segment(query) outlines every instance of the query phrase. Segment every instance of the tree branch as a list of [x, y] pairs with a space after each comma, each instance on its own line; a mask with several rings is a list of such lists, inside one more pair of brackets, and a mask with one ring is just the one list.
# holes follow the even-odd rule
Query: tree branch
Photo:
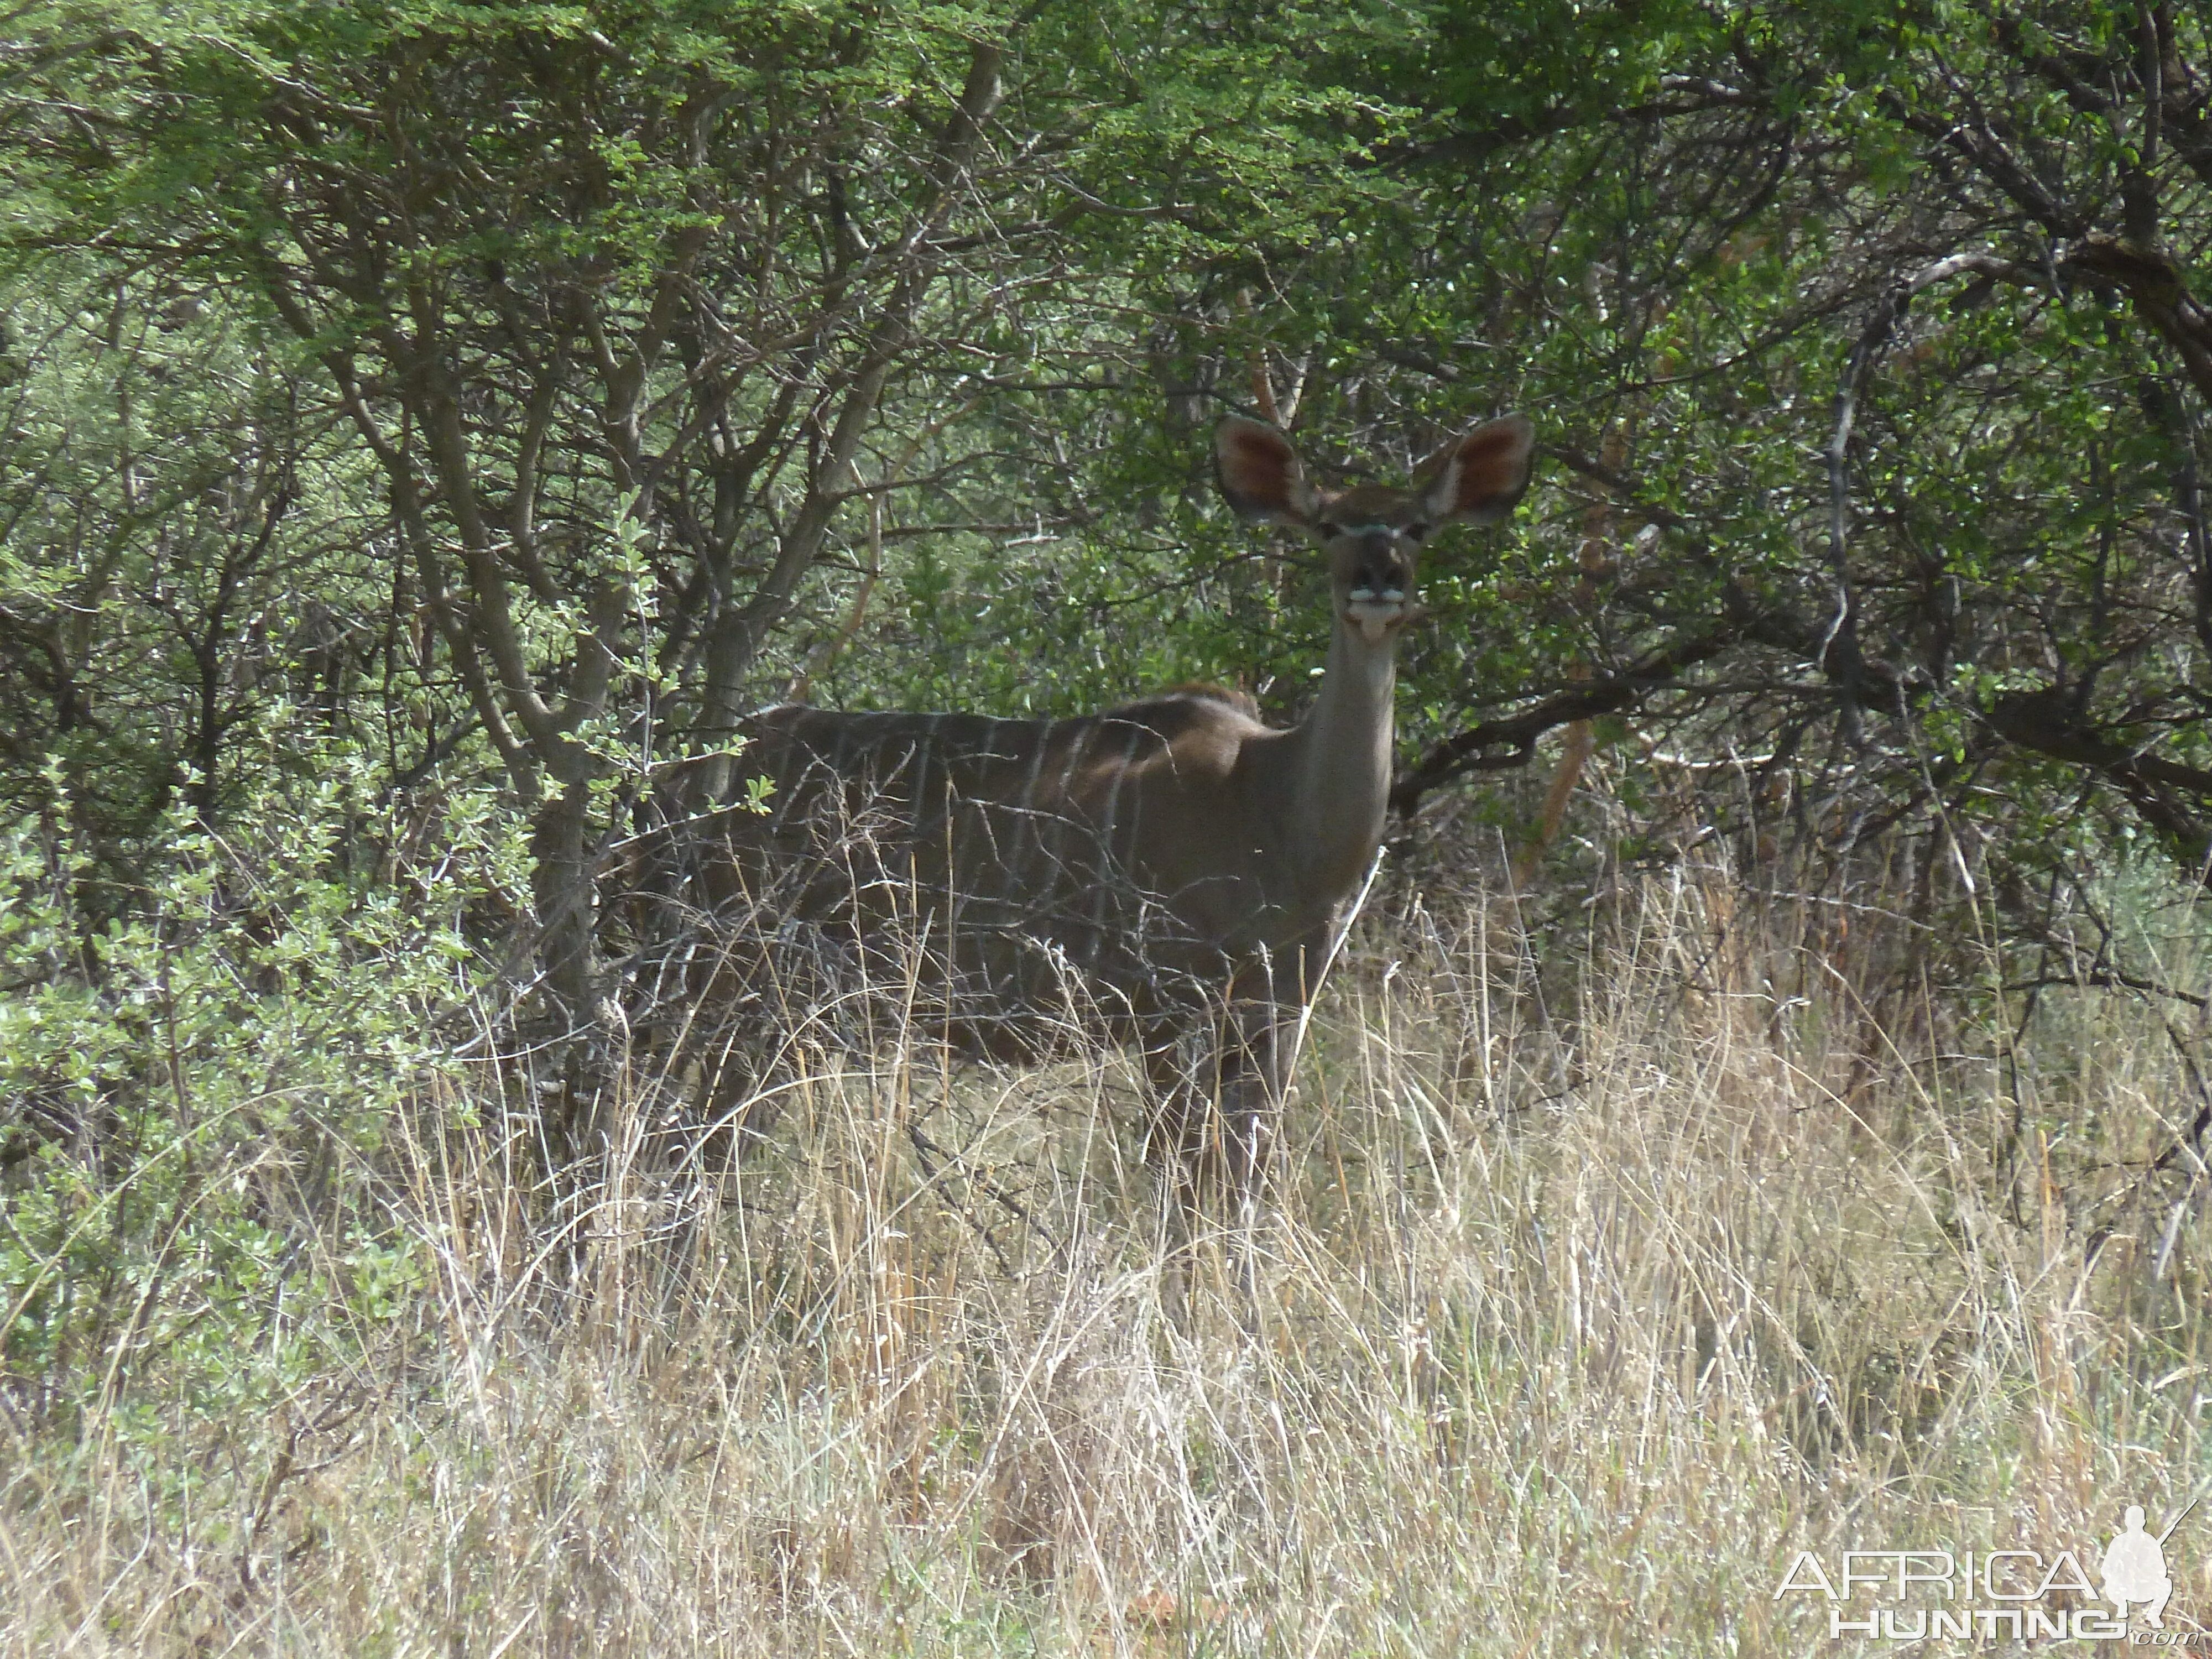
[[1557, 692], [1518, 714], [1474, 726], [1431, 744], [1413, 766], [1401, 771], [1390, 793], [1390, 805], [1401, 819], [1411, 819], [1429, 792], [1471, 772], [1515, 769], [1529, 763], [1538, 738], [1555, 727], [1632, 708], [1652, 693], [1674, 685], [1684, 671], [1722, 653], [1741, 638], [1737, 628], [1724, 627], [1650, 652], [1622, 673]]

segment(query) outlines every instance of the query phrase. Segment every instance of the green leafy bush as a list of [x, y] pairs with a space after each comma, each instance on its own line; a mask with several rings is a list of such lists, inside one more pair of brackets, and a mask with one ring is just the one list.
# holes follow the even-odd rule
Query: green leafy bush
[[[138, 1361], [158, 1351], [164, 1379], [217, 1407], [281, 1390], [304, 1367], [373, 1337], [428, 1270], [420, 1242], [377, 1227], [380, 1156], [403, 1117], [418, 1128], [467, 1037], [486, 976], [477, 947], [488, 909], [511, 908], [525, 866], [503, 820], [466, 801], [404, 800], [375, 790], [368, 766], [331, 744], [315, 781], [282, 793], [265, 787], [220, 831], [173, 817], [165, 842], [127, 886], [70, 830], [69, 799], [0, 829], [0, 1088], [6, 1200], [0, 1227], [0, 1376], [62, 1410], [125, 1389]], [[411, 862], [414, 841], [437, 847], [435, 862]]]

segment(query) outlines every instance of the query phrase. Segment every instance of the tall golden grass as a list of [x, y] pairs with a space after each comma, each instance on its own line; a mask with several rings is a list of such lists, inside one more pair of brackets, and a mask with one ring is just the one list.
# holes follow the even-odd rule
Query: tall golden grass
[[[705, 1194], [673, 1181], [640, 1134], [565, 1242], [536, 1217], [506, 1084], [427, 1088], [354, 1182], [359, 1209], [319, 1236], [385, 1229], [412, 1264], [380, 1299], [291, 1310], [350, 1335], [260, 1406], [208, 1410], [143, 1346], [82, 1417], [8, 1407], [0, 1457], [0, 1652], [114, 1654], [1357, 1655], [1840, 1652], [1816, 1600], [1774, 1594], [1797, 1550], [2096, 1547], [2133, 1501], [2160, 1515], [2211, 1471], [2201, 1167], [2185, 1150], [2197, 1086], [2148, 1004], [2056, 988], [2023, 1036], [1999, 998], [1896, 1042], [1839, 953], [1739, 904], [1729, 880], [1689, 870], [1593, 907], [1535, 980], [1506, 908], [1486, 897], [1368, 921], [1338, 970], [1299, 1067], [1280, 1201], [1259, 1236], [1170, 1253], [1158, 1184], [1135, 1158], [1137, 1097], [1115, 1055], [1024, 1073], [950, 1068], [926, 1049], [827, 1055], [797, 1073], [773, 1143]], [[2175, 1534], [2173, 1626], [2212, 1616], [2212, 1516]]]

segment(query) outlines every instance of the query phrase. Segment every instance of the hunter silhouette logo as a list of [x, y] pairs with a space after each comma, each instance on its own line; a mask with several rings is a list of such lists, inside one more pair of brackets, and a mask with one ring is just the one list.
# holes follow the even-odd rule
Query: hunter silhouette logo
[[[2004, 1639], [2034, 1646], [2046, 1641], [2101, 1642], [2212, 1652], [2212, 1637], [2183, 1611], [2173, 1613], [2180, 1630], [2168, 1629], [2169, 1603], [2177, 1588], [2165, 1547], [2197, 1504], [2201, 1492], [2183, 1506], [2160, 1533], [2149, 1532], [2142, 1504], [2126, 1506], [2121, 1528], [2094, 1559], [2088, 1549], [2012, 1547], [1960, 1551], [1948, 1547], [1849, 1549], [1827, 1562], [1810, 1549], [1796, 1552], [1773, 1598], [1813, 1597], [1826, 1603], [1828, 1636], [1837, 1639], [1853, 1636], [1884, 1643], [1924, 1644], [1946, 1638], [1981, 1647]], [[2097, 1560], [2094, 1577], [2084, 1565], [2085, 1558]]]
[[2139, 1608], [2143, 1620], [2154, 1629], [2164, 1629], [2163, 1613], [2173, 1587], [2166, 1565], [2162, 1546], [2196, 1504], [2195, 1498], [2154, 1538], [2144, 1528], [2145, 1511], [2140, 1504], [2130, 1504], [2124, 1512], [2123, 1531], [2110, 1542], [2102, 1557], [2102, 1586], [2106, 1598], [2113, 1603], [2118, 1620], [2128, 1621], [2132, 1608]]

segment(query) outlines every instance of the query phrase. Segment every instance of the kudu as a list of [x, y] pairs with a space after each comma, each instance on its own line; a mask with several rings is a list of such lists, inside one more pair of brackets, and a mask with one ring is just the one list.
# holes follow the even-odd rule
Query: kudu
[[[1158, 1102], [1147, 1151], [1176, 1156], [1186, 1208], [1224, 1199], [1248, 1214], [1269, 1162], [1294, 1030], [1381, 839], [1392, 775], [1395, 657], [1401, 630], [1417, 617], [1415, 563], [1427, 533], [1449, 521], [1494, 521], [1512, 508], [1528, 481], [1533, 429], [1509, 416], [1474, 428], [1432, 457], [1413, 489], [1320, 489], [1281, 433], [1249, 418], [1224, 419], [1214, 440], [1219, 489], [1238, 514], [1305, 531], [1327, 557], [1334, 623], [1319, 696], [1300, 725], [1271, 729], [1236, 695], [1198, 687], [1085, 717], [1035, 721], [958, 714], [841, 713], [784, 705], [747, 719], [736, 759], [688, 763], [674, 781], [691, 814], [681, 831], [689, 885], [709, 912], [712, 966], [691, 972], [688, 995], [705, 1010], [691, 1046], [708, 1075], [708, 1120], [744, 1139], [763, 1127], [762, 1059], [738, 1033], [798, 1018], [895, 1018], [969, 1055], [1038, 1059], [1073, 1031], [1139, 1048]], [[764, 776], [774, 785], [763, 803], [742, 802], [745, 780]]]

